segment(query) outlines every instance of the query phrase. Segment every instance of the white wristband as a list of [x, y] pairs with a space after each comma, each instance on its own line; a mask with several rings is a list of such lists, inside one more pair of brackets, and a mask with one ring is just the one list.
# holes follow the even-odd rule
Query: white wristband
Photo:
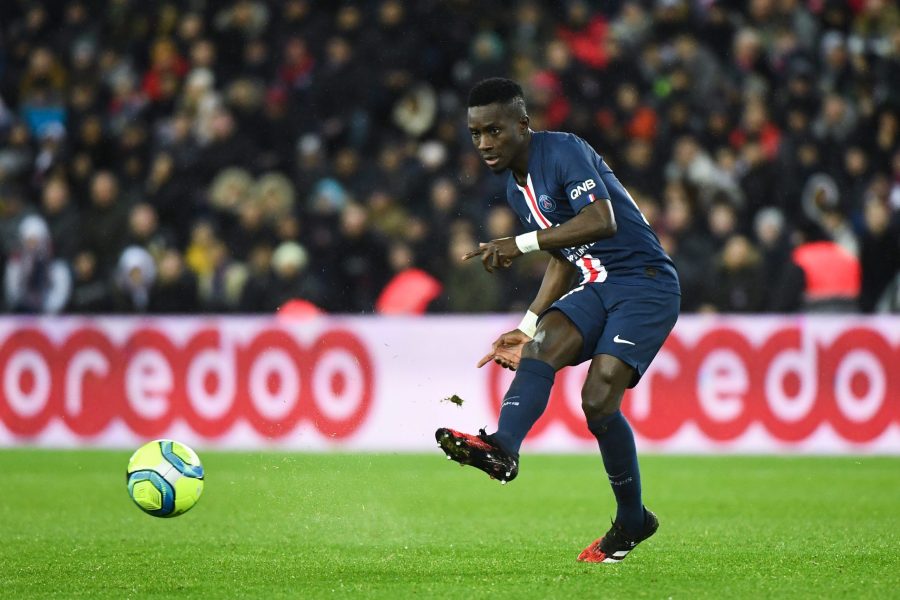
[[525, 314], [517, 328], [530, 337], [534, 338], [536, 331], [538, 315], [529, 310]]
[[520, 251], [524, 254], [531, 252], [540, 250], [540, 249], [537, 237], [537, 231], [534, 231], [516, 236], [515, 239], [516, 244]]

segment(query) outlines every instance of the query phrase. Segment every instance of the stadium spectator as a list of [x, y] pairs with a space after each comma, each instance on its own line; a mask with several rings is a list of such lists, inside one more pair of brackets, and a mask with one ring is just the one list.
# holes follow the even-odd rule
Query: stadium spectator
[[0, 171], [3, 181], [20, 181], [26, 179], [28, 171], [33, 162], [33, 152], [31, 146], [31, 135], [26, 124], [14, 121], [8, 129], [0, 147]]
[[271, 313], [290, 300], [306, 300], [318, 306], [324, 298], [322, 285], [315, 273], [308, 271], [308, 253], [303, 247], [295, 242], [284, 242], [275, 249], [271, 257], [271, 267], [268, 271], [250, 279], [244, 288], [240, 303], [240, 307], [243, 312], [260, 313]]
[[134, 313], [145, 313], [149, 311], [150, 307], [151, 292], [154, 286], [156, 278], [156, 268], [152, 255], [146, 250], [138, 246], [128, 246], [122, 253], [117, 263], [113, 278], [113, 303], [115, 312]]
[[754, 221], [754, 230], [757, 246], [761, 254], [763, 269], [767, 279], [767, 284], [764, 289], [766, 311], [780, 313], [797, 312], [802, 307], [804, 290], [806, 286], [805, 276], [801, 268], [793, 262], [792, 254], [793, 248], [785, 227], [785, 219], [780, 210], [774, 207], [767, 207], [758, 212]]
[[260, 245], [252, 249], [241, 283], [235, 276], [234, 290], [237, 295], [237, 302], [233, 307], [240, 312], [256, 312], [260, 300], [260, 296], [264, 291], [271, 276], [271, 266], [274, 249], [271, 245]]
[[448, 246], [447, 262], [449, 270], [446, 279], [444, 294], [438, 305], [442, 310], [449, 312], [493, 312], [501, 306], [501, 282], [483, 269], [480, 264], [473, 261], [461, 262], [459, 258], [476, 247], [477, 242], [468, 230], [460, 230], [453, 235]]
[[712, 204], [707, 213], [707, 228], [711, 240], [715, 248], [720, 250], [724, 247], [731, 237], [737, 233], [739, 224], [737, 211], [731, 203], [727, 199], [717, 198]]
[[66, 180], [60, 177], [52, 179], [45, 184], [42, 195], [41, 211], [50, 231], [52, 246], [56, 256], [69, 261], [74, 258], [79, 248], [81, 225], [81, 218], [77, 207], [72, 204], [69, 186]]
[[149, 172], [143, 188], [142, 196], [155, 210], [161, 223], [170, 227], [178, 247], [184, 247], [187, 241], [187, 226], [191, 221], [197, 210], [194, 204], [191, 190], [181, 181], [176, 171], [175, 159], [171, 153], [162, 150], [155, 156], [150, 165]]
[[6, 306], [13, 312], [34, 314], [39, 313], [58, 314], [67, 304], [72, 288], [71, 275], [65, 262], [54, 257], [49, 229], [43, 219], [36, 215], [29, 215], [22, 220], [19, 226], [17, 251], [7, 260], [4, 271], [4, 285]]
[[108, 171], [99, 171], [92, 178], [90, 186], [90, 206], [85, 212], [81, 241], [82, 247], [91, 251], [97, 259], [100, 273], [105, 276], [112, 272], [126, 243], [128, 234], [128, 208], [120, 194], [117, 177]]
[[802, 244], [793, 250], [793, 261], [803, 269], [806, 285], [804, 293], [804, 310], [815, 312], [850, 312], [856, 309], [860, 286], [860, 266], [857, 258], [840, 245], [832, 241], [818, 241]]
[[185, 266], [182, 255], [175, 249], [170, 248], [165, 250], [158, 260], [158, 276], [154, 286], [151, 291], [149, 308], [151, 312], [163, 314], [189, 314], [198, 311], [198, 286], [196, 278]]
[[664, 247], [675, 263], [681, 283], [682, 305], [686, 311], [693, 311], [698, 309], [704, 297], [706, 284], [711, 267], [711, 257], [716, 252], [712, 240], [703, 231], [698, 222], [694, 201], [689, 197], [687, 188], [679, 182], [671, 182], [666, 186], [662, 241]]
[[860, 247], [860, 265], [862, 273], [860, 296], [860, 309], [865, 313], [873, 312], [877, 303], [894, 277], [900, 270], [900, 231], [895, 220], [892, 224], [890, 209], [882, 200], [872, 196], [865, 204], [864, 215], [864, 224]]
[[706, 302], [700, 310], [712, 310], [716, 312], [747, 313], [755, 313], [762, 312], [765, 306], [766, 275], [763, 269], [759, 252], [745, 236], [736, 234], [727, 238], [721, 251], [717, 257], [714, 274], [708, 281]]
[[76, 255], [72, 263], [73, 276], [74, 280], [73, 290], [67, 311], [76, 314], [100, 314], [112, 311], [113, 307], [111, 286], [107, 278], [101, 277], [99, 273], [96, 256], [91, 251], [83, 250]]
[[336, 285], [329, 302], [326, 306], [336, 306], [340, 312], [371, 312], [374, 308], [377, 296], [388, 279], [387, 250], [383, 240], [371, 230], [368, 215], [365, 208], [357, 204], [348, 204], [341, 212], [339, 230], [342, 236], [335, 246], [333, 268], [328, 270], [332, 273], [332, 285]]
[[773, 164], [771, 156], [767, 156], [761, 144], [756, 142], [748, 142], [742, 148], [740, 153], [739, 166], [735, 164], [735, 171], [742, 171], [739, 177], [740, 192], [743, 197], [742, 207], [747, 214], [752, 214], [770, 205], [776, 194], [777, 184], [777, 174]]
[[167, 249], [174, 246], [174, 237], [167, 227], [160, 225], [156, 211], [152, 206], [146, 203], [140, 203], [132, 207], [129, 215], [127, 244], [140, 246], [149, 252], [156, 262], [160, 260]]
[[421, 269], [414, 266], [414, 257], [408, 245], [399, 242], [392, 245], [389, 254], [389, 262], [393, 275], [383, 289], [376, 302], [376, 311], [380, 314], [423, 314], [429, 307], [431, 302], [441, 294], [443, 288], [439, 281]]
[[247, 280], [247, 269], [243, 263], [234, 259], [226, 244], [218, 238], [212, 238], [209, 245], [206, 249], [207, 269], [198, 278], [198, 291], [200, 306], [205, 312], [231, 312], [238, 306]]

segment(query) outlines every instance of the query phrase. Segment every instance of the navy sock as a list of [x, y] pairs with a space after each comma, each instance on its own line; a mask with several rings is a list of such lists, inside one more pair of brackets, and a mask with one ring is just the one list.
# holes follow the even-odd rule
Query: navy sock
[[526, 435], [546, 408], [555, 376], [555, 371], [552, 366], [540, 360], [529, 358], [522, 358], [514, 379], [504, 398], [499, 417], [498, 430], [493, 436], [506, 451], [517, 454]]
[[606, 471], [617, 502], [617, 511], [616, 520], [626, 531], [636, 533], [642, 531], [644, 523], [644, 512], [641, 495], [641, 488], [639, 468], [633, 432], [621, 411], [600, 419], [588, 422], [588, 427], [597, 439]]

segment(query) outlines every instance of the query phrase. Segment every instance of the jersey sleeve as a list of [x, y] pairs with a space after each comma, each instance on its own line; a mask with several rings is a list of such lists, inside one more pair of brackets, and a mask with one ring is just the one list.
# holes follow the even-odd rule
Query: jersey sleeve
[[569, 203], [575, 214], [596, 200], [609, 199], [609, 193], [592, 159], [592, 155], [585, 143], [577, 139], [571, 139], [560, 143], [556, 153], [556, 170], [559, 184], [564, 190]]

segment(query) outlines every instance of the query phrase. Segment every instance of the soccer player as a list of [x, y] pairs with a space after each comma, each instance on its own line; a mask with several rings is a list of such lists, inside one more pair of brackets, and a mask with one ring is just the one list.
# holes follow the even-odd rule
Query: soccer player
[[620, 408], [624, 392], [638, 382], [676, 322], [680, 304], [680, 289], [676, 270], [640, 210], [603, 159], [585, 141], [570, 133], [531, 130], [522, 88], [512, 80], [492, 77], [473, 86], [468, 100], [468, 125], [474, 145], [487, 165], [496, 174], [508, 171], [507, 201], [529, 232], [517, 236], [491, 240], [463, 257], [465, 261], [479, 256], [487, 272], [509, 267], [516, 258], [530, 252], [546, 251], [551, 257], [539, 291], [517, 329], [501, 334], [478, 367], [493, 361], [517, 372], [502, 404], [496, 433], [472, 435], [441, 427], [435, 435], [449, 459], [478, 468], [505, 484], [518, 474], [519, 451], [524, 438], [546, 408], [556, 372], [566, 366], [592, 361], [582, 389], [582, 405], [589, 430], [595, 435], [618, 508], [611, 528], [577, 556], [583, 562], [618, 562], [659, 528], [657, 517], [643, 506], [638, 462], [633, 433]]

